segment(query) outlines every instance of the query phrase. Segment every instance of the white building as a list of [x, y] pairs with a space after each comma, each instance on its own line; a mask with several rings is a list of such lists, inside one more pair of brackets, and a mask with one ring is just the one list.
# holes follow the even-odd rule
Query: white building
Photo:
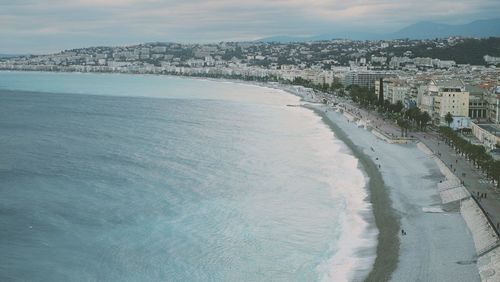
[[[403, 103], [410, 94], [411, 90], [410, 86], [404, 81], [399, 79], [393, 78], [384, 78], [383, 83], [384, 99], [389, 101], [391, 104], [395, 104], [399, 101]], [[379, 92], [380, 82], [379, 80], [375, 82], [375, 93], [378, 97]]]
[[456, 130], [466, 128], [470, 128], [471, 126], [471, 120], [469, 117], [459, 116], [455, 116], [454, 115], [453, 120], [450, 125], [450, 127], [454, 130]]
[[356, 85], [371, 88], [375, 86], [375, 82], [381, 78], [394, 77], [394, 74], [386, 72], [374, 71], [351, 71], [345, 74], [344, 81], [344, 86]]
[[456, 65], [455, 61], [451, 60], [447, 60], [433, 59], [433, 65], [438, 68], [445, 69], [452, 67]]
[[493, 123], [498, 124], [500, 123], [500, 89], [498, 89], [498, 94], [496, 91], [494, 92], [489, 96], [488, 107], [489, 120]]
[[497, 145], [500, 146], [500, 126], [497, 124], [477, 124], [473, 122], [471, 124], [471, 128], [474, 135], [480, 141], [487, 147], [491, 149], [495, 148]]
[[[449, 113], [455, 116], [467, 117], [469, 112], [469, 92], [465, 91], [465, 86], [463, 82], [459, 80], [432, 80], [429, 84], [426, 96], [430, 97], [433, 104], [433, 111], [429, 112], [437, 124], [445, 124], [444, 117]], [[424, 101], [424, 97], [422, 97], [422, 104]]]
[[371, 60], [372, 63], [381, 64], [381, 65], [385, 65], [387, 61], [387, 57], [381, 56], [376, 56], [372, 55], [370, 60]]
[[494, 64], [492, 65], [500, 64], [500, 57], [495, 57], [487, 55], [486, 55], [483, 57], [486, 63], [489, 64]]

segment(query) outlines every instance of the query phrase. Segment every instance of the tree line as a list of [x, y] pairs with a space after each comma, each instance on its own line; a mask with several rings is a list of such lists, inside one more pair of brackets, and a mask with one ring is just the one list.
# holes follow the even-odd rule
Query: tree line
[[427, 112], [423, 111], [416, 107], [405, 110], [405, 107], [402, 101], [397, 101], [395, 104], [386, 99], [382, 102], [380, 102], [373, 88], [362, 87], [355, 85], [351, 85], [346, 88], [346, 93], [351, 99], [362, 107], [369, 109], [375, 109], [390, 119], [396, 121], [401, 130], [401, 136], [404, 137], [408, 135], [408, 130], [411, 129], [425, 130], [426, 127], [431, 120], [431, 116]]
[[[375, 109], [384, 114], [389, 118], [396, 121], [397, 125], [401, 128], [401, 136], [407, 136], [409, 129], [425, 130], [426, 127], [432, 119], [430, 115], [426, 112], [417, 107], [406, 109], [401, 101], [394, 104], [385, 99], [381, 104], [375, 93], [374, 89], [355, 85], [349, 86], [345, 88], [339, 83], [332, 85], [318, 85], [314, 84], [310, 81], [300, 78], [296, 78], [291, 84], [300, 85], [340, 96], [347, 96], [364, 108], [371, 110]], [[500, 188], [500, 160], [495, 160], [486, 151], [485, 147], [481, 145], [475, 145], [464, 139], [449, 127], [453, 121], [453, 116], [449, 113], [444, 117], [449, 126], [445, 126], [438, 128], [441, 134], [449, 145], [458, 153], [464, 156], [471, 161], [486, 174], [488, 178], [495, 182], [498, 188]]]
[[487, 178], [495, 182], [497, 187], [500, 188], [500, 160], [494, 160], [491, 155], [487, 153], [485, 147], [481, 145], [475, 145], [468, 141], [464, 139], [456, 132], [450, 128], [445, 126], [438, 128], [446, 143], [452, 147], [457, 153], [465, 157], [472, 162], [477, 168], [482, 170], [487, 176]]

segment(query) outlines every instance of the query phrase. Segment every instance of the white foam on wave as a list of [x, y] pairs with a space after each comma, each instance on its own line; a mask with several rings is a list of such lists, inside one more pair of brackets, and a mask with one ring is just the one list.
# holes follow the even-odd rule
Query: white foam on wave
[[[366, 188], [369, 179], [358, 166], [358, 161], [343, 142], [335, 138], [332, 130], [322, 130], [323, 134], [317, 135], [324, 141], [316, 140], [319, 144], [323, 144], [324, 148], [318, 150], [322, 155], [320, 159], [328, 162], [319, 164], [320, 169], [325, 169], [325, 178], [321, 181], [326, 181], [331, 189], [331, 196], [337, 199], [341, 199], [341, 206], [337, 209], [339, 221], [339, 232], [337, 238], [332, 238], [332, 244], [329, 252], [331, 256], [316, 268], [321, 281], [349, 281], [363, 279], [372, 268], [376, 255], [376, 251], [378, 230], [369, 223], [373, 217], [371, 203], [368, 202], [368, 192]], [[328, 127], [319, 118], [318, 126]]]

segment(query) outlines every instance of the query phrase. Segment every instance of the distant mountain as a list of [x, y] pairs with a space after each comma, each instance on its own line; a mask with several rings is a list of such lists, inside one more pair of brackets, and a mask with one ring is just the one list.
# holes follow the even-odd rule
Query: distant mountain
[[285, 43], [294, 42], [313, 41], [308, 37], [303, 37], [283, 36], [274, 36], [272, 37], [268, 37], [260, 39], [259, 39], [256, 41], [263, 42], [274, 42]]
[[319, 41], [337, 39], [352, 39], [363, 40], [376, 39], [378, 35], [366, 33], [332, 33], [330, 34], [323, 34], [312, 36], [307, 37], [291, 36], [276, 36], [259, 39], [256, 41], [263, 42], [276, 42], [283, 43], [298, 42]]
[[500, 37], [500, 18], [496, 19], [484, 20], [478, 20], [467, 24], [459, 25], [452, 25], [429, 22], [420, 22], [404, 28], [394, 33], [381, 34], [365, 33], [361, 32], [320, 34], [320, 35], [305, 37], [281, 36], [269, 37], [257, 40], [263, 42], [279, 42], [283, 43], [328, 40], [339, 38], [345, 39], [366, 40], [397, 39], [407, 38], [412, 39], [420, 39], [443, 38], [453, 36], [459, 36], [479, 38], [492, 37]]
[[420, 39], [435, 38], [440, 38], [454, 36], [460, 36], [480, 38], [489, 37], [496, 37], [500, 36], [500, 19], [493, 19], [489, 20], [480, 20], [461, 25], [452, 25], [429, 22], [421, 22], [411, 25], [400, 30], [395, 33], [389, 35], [389, 39], [402, 38]]

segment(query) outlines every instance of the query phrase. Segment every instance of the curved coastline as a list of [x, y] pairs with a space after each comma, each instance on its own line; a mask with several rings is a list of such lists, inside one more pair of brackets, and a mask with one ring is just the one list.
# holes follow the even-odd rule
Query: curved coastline
[[[375, 224], [379, 231], [375, 262], [367, 276], [366, 281], [387, 281], [392, 279], [400, 281], [410, 281], [417, 277], [421, 279], [442, 278], [438, 281], [448, 280], [452, 277], [462, 278], [468, 277], [467, 272], [476, 267], [470, 251], [467, 231], [461, 229], [465, 225], [460, 217], [452, 211], [430, 214], [423, 210], [422, 206], [426, 207], [438, 205], [435, 186], [441, 177], [437, 170], [425, 160], [422, 153], [409, 155], [420, 161], [408, 163], [398, 146], [385, 150], [386, 157], [392, 157], [392, 161], [382, 163], [382, 170], [376, 165], [374, 153], [379, 158], [381, 151], [374, 145], [377, 152], [370, 152], [369, 148], [375, 141], [373, 136], [364, 130], [348, 129], [346, 125], [353, 126], [340, 120], [341, 114], [331, 112], [319, 105], [310, 105], [305, 107], [315, 112], [336, 135], [352, 152], [359, 161], [359, 165], [369, 178], [367, 188], [372, 206]], [[225, 81], [231, 83], [248, 85], [278, 90], [291, 95], [301, 97], [304, 102], [314, 102], [309, 93], [296, 93], [289, 87], [263, 83], [254, 83], [247, 81], [199, 78], [189, 77], [188, 79], [194, 79], [218, 81]], [[405, 170], [413, 173], [417, 163], [419, 168], [423, 166], [428, 166], [424, 172], [416, 173], [414, 178], [403, 177], [393, 179], [394, 168], [410, 166]], [[408, 190], [409, 183], [419, 183], [425, 180], [428, 191], [419, 191], [414, 193], [425, 193], [417, 195]], [[411, 234], [403, 239], [399, 237], [399, 232], [402, 227]], [[452, 251], [459, 248], [466, 250], [461, 253]], [[446, 246], [446, 252], [437, 251]], [[421, 202], [419, 198], [425, 196], [426, 199]], [[474, 277], [468, 281], [477, 281]], [[453, 234], [463, 234], [458, 237]], [[417, 215], [420, 219], [413, 219]], [[450, 240], [450, 236], [457, 240]], [[417, 197], [417, 203], [413, 202]]]
[[[399, 228], [398, 222], [394, 214], [386, 208], [391, 206], [390, 199], [384, 185], [381, 173], [377, 169], [376, 164], [357, 147], [342, 130], [327, 118], [324, 112], [313, 108], [309, 108], [315, 112], [335, 134], [353, 153], [354, 157], [359, 160], [361, 168], [368, 177], [368, 192], [374, 215], [375, 223], [379, 232], [378, 236], [374, 266], [369, 272], [368, 279], [372, 281], [376, 281], [387, 280], [396, 267], [399, 247], [399, 239], [397, 235]], [[170, 76], [166, 76], [172, 78], [197, 80], [237, 84], [261, 88], [281, 92], [286, 95], [304, 98], [289, 89], [266, 83], [253, 82], [236, 80], [205, 78]], [[369, 225], [373, 225], [373, 223], [369, 221]], [[364, 276], [368, 272], [362, 272]], [[356, 268], [352, 270], [356, 273]], [[147, 77], [152, 75], [143, 75]], [[370, 221], [373, 220], [370, 216]]]
[[[268, 87], [265, 85], [251, 84], [251, 83], [228, 81], [228, 83], [237, 83], [251, 86], [255, 87], [272, 89], [274, 91], [281, 93], [292, 96], [296, 97], [298, 96], [283, 89], [272, 87]], [[372, 262], [369, 263], [366, 263], [367, 267], [366, 271], [363, 272], [363, 277], [370, 270]], [[366, 193], [362, 198], [363, 198], [367, 197]], [[363, 186], [359, 186], [360, 189], [363, 189]], [[294, 102], [298, 101], [298, 99], [294, 99]], [[11, 91], [20, 91], [18, 90], [8, 90]], [[319, 120], [319, 118], [315, 118], [315, 120]], [[376, 245], [373, 245], [373, 249], [375, 249], [374, 246]], [[326, 130], [325, 132], [329, 131], [330, 130]], [[372, 236], [375, 237], [376, 235]], [[375, 242], [375, 240], [372, 241]], [[374, 256], [371, 257], [374, 258]], [[65, 93], [60, 93], [63, 94]], [[90, 94], [85, 94], [88, 95]], [[355, 268], [354, 271], [356, 270]]]
[[[352, 153], [359, 161], [361, 168], [369, 177], [367, 190], [369, 194], [369, 200], [372, 205], [373, 216], [366, 220], [374, 220], [379, 232], [377, 242], [375, 262], [364, 281], [411, 281], [419, 278], [428, 281], [447, 281], [464, 279], [468, 281], [481, 281], [475, 261], [475, 252], [471, 235], [460, 213], [446, 209], [441, 213], [428, 213], [428, 208], [442, 205], [437, 188], [441, 173], [436, 165], [427, 160], [425, 155], [415, 146], [388, 144], [367, 131], [351, 127], [340, 113], [333, 112], [331, 108], [323, 107], [313, 93], [300, 93], [291, 87], [279, 87], [269, 86], [302, 97], [302, 106], [315, 112], [346, 146], [351, 149]], [[401, 236], [400, 231], [404, 230], [410, 232], [410, 236]], [[366, 273], [357, 272], [356, 282]]]
[[399, 218], [392, 206], [392, 202], [388, 191], [385, 187], [384, 181], [381, 173], [372, 159], [368, 156], [348, 137], [346, 133], [326, 116], [325, 112], [311, 106], [305, 105], [303, 106], [310, 109], [319, 115], [341, 141], [351, 150], [353, 154], [359, 161], [362, 168], [369, 178], [368, 185], [369, 195], [376, 226], [379, 232], [374, 265], [366, 278], [366, 281], [389, 281], [397, 266], [400, 246], [398, 232], [400, 228]]

